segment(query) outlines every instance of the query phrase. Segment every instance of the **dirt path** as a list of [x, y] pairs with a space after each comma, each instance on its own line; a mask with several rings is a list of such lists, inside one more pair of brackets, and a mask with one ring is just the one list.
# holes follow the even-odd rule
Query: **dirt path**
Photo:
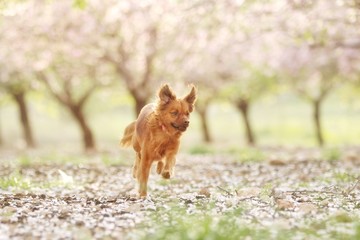
[[[292, 233], [300, 239], [305, 236], [335, 239], [344, 235], [354, 239], [360, 234], [360, 198], [359, 167], [338, 162], [332, 163], [321, 161], [295, 161], [284, 163], [237, 163], [225, 157], [217, 156], [182, 156], [178, 161], [175, 178], [169, 181], [162, 179], [153, 172], [150, 178], [149, 188], [150, 196], [144, 200], [135, 198], [135, 182], [131, 177], [131, 166], [81, 165], [49, 165], [29, 166], [16, 169], [8, 165], [1, 166], [2, 181], [9, 180], [8, 187], [0, 189], [0, 239], [121, 239], [138, 239], [147, 235], [156, 237], [156, 229], [165, 228], [176, 222], [195, 216], [207, 216], [213, 219], [221, 219], [225, 215], [229, 221], [235, 220], [271, 234], [273, 228], [275, 238], [280, 231]], [[257, 235], [247, 234], [255, 240]], [[154, 220], [161, 218], [160, 223]]]

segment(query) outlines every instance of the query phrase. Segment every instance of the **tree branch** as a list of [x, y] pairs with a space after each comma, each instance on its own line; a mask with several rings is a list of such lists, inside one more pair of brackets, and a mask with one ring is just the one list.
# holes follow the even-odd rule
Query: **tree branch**
[[83, 106], [89, 98], [93, 93], [99, 86], [98, 84], [94, 84], [94, 85], [90, 87], [80, 99], [78, 103], [79, 107], [82, 108]]
[[65, 105], [69, 105], [69, 102], [67, 98], [66, 98], [62, 95], [56, 92], [49, 82], [48, 77], [44, 72], [39, 72], [36, 74], [39, 80], [44, 83], [45, 86], [49, 91], [60, 103]]
[[147, 88], [145, 87], [150, 84], [150, 78], [153, 71], [153, 63], [155, 58], [157, 54], [156, 44], [157, 42], [157, 30], [155, 26], [153, 26], [149, 31], [148, 35], [149, 33], [150, 40], [148, 44], [152, 47], [152, 48], [150, 52], [146, 57], [145, 70], [141, 84], [142, 89], [143, 88]]
[[103, 60], [115, 65], [116, 72], [123, 78], [129, 91], [135, 91], [136, 87], [134, 83], [134, 78], [130, 71], [126, 68], [126, 63], [128, 59], [127, 53], [125, 52], [123, 48], [121, 43], [117, 49], [117, 50], [121, 58], [121, 60], [119, 61], [110, 56], [112, 55], [108, 53], [103, 57]]

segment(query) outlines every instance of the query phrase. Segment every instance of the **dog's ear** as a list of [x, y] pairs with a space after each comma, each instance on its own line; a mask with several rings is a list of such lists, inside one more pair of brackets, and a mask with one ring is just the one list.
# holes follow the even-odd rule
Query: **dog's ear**
[[191, 89], [190, 93], [186, 96], [185, 95], [184, 99], [189, 105], [190, 112], [192, 112], [194, 108], [194, 106], [197, 96], [197, 90], [194, 85], [191, 85]]
[[168, 85], [169, 84], [164, 84], [159, 91], [158, 95], [160, 99], [161, 104], [163, 104], [165, 105], [171, 101], [176, 99], [176, 96]]

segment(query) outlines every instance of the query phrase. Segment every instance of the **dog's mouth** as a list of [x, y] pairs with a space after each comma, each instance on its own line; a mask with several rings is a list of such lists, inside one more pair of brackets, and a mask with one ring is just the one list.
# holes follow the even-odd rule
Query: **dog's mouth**
[[171, 126], [177, 130], [181, 131], [182, 132], [186, 131], [186, 130], [188, 126], [188, 124], [181, 125], [179, 126], [174, 123], [171, 123]]

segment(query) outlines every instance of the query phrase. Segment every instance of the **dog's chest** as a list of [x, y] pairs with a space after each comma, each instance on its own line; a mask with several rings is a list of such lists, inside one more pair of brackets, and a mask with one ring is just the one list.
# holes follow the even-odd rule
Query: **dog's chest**
[[174, 151], [175, 147], [176, 147], [175, 145], [176, 143], [172, 141], [168, 140], [169, 141], [163, 141], [155, 142], [154, 146], [153, 150], [154, 149], [153, 153], [155, 154], [155, 158], [160, 160], [160, 159], [164, 158], [167, 154], [168, 153]]

